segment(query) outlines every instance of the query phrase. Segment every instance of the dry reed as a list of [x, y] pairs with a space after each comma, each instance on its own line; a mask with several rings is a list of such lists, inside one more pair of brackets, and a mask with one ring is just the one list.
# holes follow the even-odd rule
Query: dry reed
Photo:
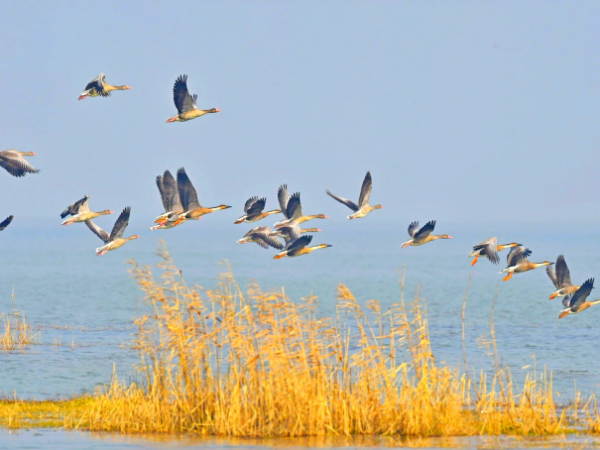
[[39, 335], [33, 332], [31, 325], [27, 323], [24, 315], [15, 308], [15, 295], [13, 290], [11, 297], [11, 306], [12, 312], [0, 314], [0, 352], [25, 351], [31, 345], [39, 342]]
[[[250, 437], [344, 436], [369, 435], [407, 436], [544, 435], [570, 432], [576, 428], [600, 433], [600, 422], [594, 397], [585, 404], [577, 403], [559, 409], [554, 401], [551, 376], [545, 373], [528, 377], [519, 392], [514, 386], [510, 372], [498, 364], [492, 314], [490, 344], [497, 365], [492, 380], [481, 374], [476, 381], [459, 370], [435, 362], [430, 344], [425, 304], [419, 296], [406, 305], [402, 280], [399, 301], [385, 311], [377, 301], [370, 301], [363, 310], [347, 286], [339, 285], [335, 317], [325, 319], [317, 314], [317, 300], [312, 296], [294, 304], [282, 292], [264, 292], [253, 283], [244, 294], [229, 271], [221, 275], [216, 288], [209, 290], [187, 286], [164, 246], [160, 248], [162, 278], [156, 278], [149, 267], [141, 267], [132, 261], [131, 270], [153, 311], [136, 321], [139, 331], [134, 345], [141, 353], [137, 382], [123, 383], [114, 375], [110, 385], [76, 404], [72, 412], [63, 404], [63, 427], [128, 433], [189, 432], [210, 435]], [[26, 415], [26, 402], [0, 401], [0, 423], [8, 423], [8, 409], [17, 407]], [[16, 426], [19, 415], [12, 412], [12, 425]]]

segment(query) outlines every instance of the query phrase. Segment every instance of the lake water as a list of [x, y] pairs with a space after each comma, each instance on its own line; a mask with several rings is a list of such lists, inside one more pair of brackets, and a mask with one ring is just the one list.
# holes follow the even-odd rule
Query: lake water
[[450, 448], [475, 449], [513, 449], [536, 448], [553, 449], [576, 448], [599, 448], [600, 441], [597, 437], [569, 435], [540, 437], [513, 437], [509, 436], [437, 438], [414, 438], [408, 439], [389, 437], [319, 437], [263, 439], [207, 438], [190, 435], [152, 435], [134, 436], [115, 433], [95, 433], [75, 431], [51, 430], [46, 429], [9, 431], [0, 429], [0, 449], [72, 450], [84, 448], [88, 450], [106, 449], [111, 450], [171, 449], [188, 450], [196, 450], [230, 449], [235, 450], [292, 449], [296, 448], [304, 450], [329, 448], [360, 449], [411, 448], [435, 449]]
[[153, 265], [159, 260], [155, 253], [158, 239], [163, 237], [188, 283], [210, 287], [223, 269], [218, 262], [229, 259], [237, 280], [243, 285], [255, 278], [264, 289], [284, 287], [293, 300], [313, 293], [320, 298], [320, 315], [332, 315], [337, 283], [346, 283], [362, 304], [374, 298], [387, 305], [399, 300], [399, 272], [406, 266], [406, 296], [410, 299], [419, 285], [427, 302], [433, 350], [436, 359], [458, 367], [462, 362], [461, 311], [469, 274], [473, 274], [467, 305], [467, 351], [470, 368], [492, 370], [494, 366], [486, 349], [479, 346], [478, 338], [489, 333], [489, 316], [496, 288], [500, 289], [494, 313], [499, 354], [520, 383], [534, 364], [553, 372], [555, 390], [568, 397], [572, 395], [575, 383], [584, 394], [600, 391], [600, 361], [598, 357], [600, 306], [558, 321], [559, 299], [547, 301], [553, 287], [543, 268], [517, 276], [503, 284], [499, 272], [505, 262], [506, 251], [502, 252], [502, 264], [496, 267], [483, 259], [473, 268], [467, 255], [472, 246], [496, 234], [501, 242], [517, 241], [533, 249], [532, 261], [555, 260], [560, 253], [564, 254], [576, 284], [600, 272], [599, 234], [581, 232], [569, 233], [505, 227], [500, 236], [491, 226], [475, 230], [466, 225], [438, 223], [436, 232], [453, 234], [453, 240], [437, 241], [421, 247], [400, 249], [406, 235], [405, 225], [373, 225], [367, 221], [313, 221], [323, 232], [315, 234], [313, 243], [328, 243], [334, 246], [301, 258], [273, 260], [274, 251], [267, 251], [254, 244], [235, 244], [250, 225], [216, 227], [209, 217], [173, 230], [149, 232], [138, 222], [127, 230], [143, 237], [106, 256], [96, 258], [94, 250], [100, 242], [83, 224], [63, 227], [42, 222], [34, 228], [12, 226], [1, 234], [0, 247], [3, 263], [0, 273], [0, 313], [11, 312], [11, 291], [15, 291], [15, 305], [36, 328], [42, 345], [32, 346], [26, 353], [0, 353], [0, 392], [25, 398], [65, 397], [93, 391], [94, 387], [109, 382], [114, 366], [122, 380], [131, 373], [140, 356], [127, 346], [135, 331], [131, 323], [143, 309], [139, 291], [127, 272], [126, 258], [135, 258], [139, 263]]

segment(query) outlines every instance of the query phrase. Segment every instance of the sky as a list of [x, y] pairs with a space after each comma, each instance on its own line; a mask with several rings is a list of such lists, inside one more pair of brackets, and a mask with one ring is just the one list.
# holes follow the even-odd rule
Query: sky
[[[367, 169], [373, 175], [372, 203], [385, 206], [365, 219], [374, 224], [395, 223], [403, 229], [413, 220], [461, 223], [600, 224], [598, 174], [600, 67], [600, 3], [594, 2], [379, 1], [279, 2], [243, 1], [45, 2], [3, 1], [0, 22], [0, 148], [37, 152], [30, 160], [42, 172], [18, 180], [0, 169], [0, 216], [14, 214], [24, 222], [55, 226], [64, 207], [88, 193], [92, 210], [132, 208], [132, 218], [142, 229], [163, 211], [154, 178], [165, 170], [185, 166], [204, 206], [233, 205], [232, 209], [214, 214], [211, 224], [224, 227], [240, 216], [246, 198], [266, 195], [268, 209], [275, 208], [277, 186], [286, 182], [291, 191], [301, 191], [304, 212], [344, 219], [351, 211], [324, 194], [326, 189], [356, 201]], [[187, 73], [190, 92], [199, 94], [199, 108], [219, 108], [223, 111], [184, 123], [164, 123], [175, 111], [171, 86], [178, 75]], [[86, 84], [103, 71], [109, 84], [133, 86], [108, 98], [77, 99]]]

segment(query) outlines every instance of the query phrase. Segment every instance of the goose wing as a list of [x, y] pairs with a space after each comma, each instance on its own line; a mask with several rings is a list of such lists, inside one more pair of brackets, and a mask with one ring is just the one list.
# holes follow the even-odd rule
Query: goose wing
[[105, 74], [101, 73], [95, 78], [86, 85], [85, 90], [89, 90], [94, 89], [100, 96], [107, 97], [111, 95], [111, 93], [104, 90]]
[[524, 261], [532, 254], [531, 250], [522, 246], [516, 246], [518, 247], [513, 247], [507, 256], [507, 267], [515, 266]]
[[262, 213], [263, 209], [265, 208], [266, 202], [266, 198], [262, 198], [260, 199], [256, 199], [252, 204], [245, 212], [246, 212], [248, 216], [256, 216]]
[[479, 250], [481, 255], [485, 255], [493, 264], [497, 264], [501, 261], [497, 251], [497, 238], [493, 237], [473, 247], [474, 252]]
[[418, 231], [419, 227], [419, 222], [417, 221], [413, 221], [413, 222], [409, 224], [408, 231], [409, 236], [412, 238], [414, 238], [417, 231]]
[[559, 255], [556, 262], [556, 276], [558, 283], [557, 288], [562, 288], [572, 286], [572, 284], [570, 276], [570, 272], [567, 266], [565, 259], [563, 255]]
[[[554, 268], [551, 266], [547, 266], [546, 268], [546, 272], [548, 276], [551, 280], [556, 289], [560, 289], [560, 286], [558, 282]], [[563, 302], [564, 304], [564, 299]]]
[[97, 225], [91, 220], [86, 220], [85, 223], [91, 231], [95, 234], [105, 243], [106, 243], [110, 242], [110, 238], [109, 234]]
[[247, 232], [244, 236], [245, 237], [251, 236], [251, 235], [259, 233], [264, 231], [265, 227], [259, 227], [261, 226], [253, 228]]
[[287, 184], [283, 184], [279, 187], [277, 197], [278, 195], [278, 200], [280, 205], [280, 209], [282, 213], [286, 219], [290, 219], [289, 218], [287, 214], [287, 207], [290, 199], [290, 195], [287, 186]]
[[0, 151], [0, 167], [2, 167], [6, 170], [12, 175], [16, 177], [22, 177], [29, 173], [39, 173], [39, 170], [34, 168], [20, 153], [14, 150]]
[[247, 213], [255, 202], [259, 199], [257, 198], [259, 197], [255, 196], [250, 198], [245, 202], [244, 208], [244, 212]]
[[289, 251], [298, 249], [303, 248], [310, 244], [312, 240], [313, 235], [305, 235], [295, 240], [291, 241], [286, 245], [285, 250]]
[[158, 188], [161, 198], [162, 203], [165, 210], [165, 212], [169, 212], [167, 198], [165, 194], [163, 180], [163, 176], [159, 175], [156, 178], [156, 184]]
[[341, 203], [345, 205], [355, 212], [359, 210], [359, 208], [353, 201], [343, 198], [332, 193], [328, 190], [326, 190], [326, 193], [331, 197]]
[[110, 235], [109, 241], [113, 241], [117, 239], [123, 238], [124, 231], [128, 225], [130, 214], [131, 207], [126, 207], [121, 213], [114, 225]]
[[592, 291], [594, 282], [594, 278], [589, 278], [591, 279], [586, 280], [582, 286], [573, 294], [569, 304], [569, 306], [573, 312], [577, 312], [579, 308], [585, 301]]
[[8, 216], [4, 221], [0, 222], [0, 231], [3, 231], [12, 221], [14, 217], [13, 215]]
[[90, 196], [86, 194], [83, 198], [73, 203], [64, 209], [60, 216], [63, 218], [67, 217], [69, 215], [75, 215], [80, 213], [89, 211], [89, 206], [88, 204]]
[[284, 247], [281, 243], [277, 238], [261, 232], [254, 234], [255, 239], [258, 239], [256, 243], [267, 250], [270, 246], [281, 251]]
[[369, 170], [363, 181], [360, 193], [358, 203], [359, 207], [362, 208], [369, 204], [370, 197], [372, 188], [372, 178]]
[[187, 75], [182, 75], [176, 79], [173, 88], [173, 94], [174, 102], [179, 114], [185, 113], [195, 109], [195, 103], [197, 100], [197, 94], [192, 98], [188, 92], [187, 83]]
[[429, 236], [434, 229], [436, 224], [436, 220], [432, 220], [427, 223], [420, 229], [415, 233], [414, 237], [415, 239]]
[[296, 192], [291, 196], [287, 205], [287, 211], [286, 209], [288, 219], [296, 219], [303, 216], [302, 209], [300, 197], [300, 193]]
[[179, 194], [184, 211], [189, 211], [195, 209], [200, 208], [200, 204], [199, 204], [196, 191], [185, 171], [183, 167], [178, 170], [177, 175], [177, 183]]
[[166, 170], [163, 175], [162, 180], [163, 187], [166, 199], [166, 203], [165, 206], [166, 212], [179, 212], [183, 210], [178, 189], [178, 183], [170, 172], [171, 171]]

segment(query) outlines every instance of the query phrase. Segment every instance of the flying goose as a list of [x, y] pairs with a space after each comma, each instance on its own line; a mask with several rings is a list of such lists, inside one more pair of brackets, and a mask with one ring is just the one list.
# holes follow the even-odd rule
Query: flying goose
[[411, 239], [402, 244], [402, 248], [409, 246], [419, 246], [438, 239], [452, 239], [452, 237], [448, 235], [431, 235], [431, 232], [434, 230], [436, 223], [435, 219], [427, 223], [421, 228], [419, 230], [419, 222], [417, 221], [411, 223], [408, 228], [408, 233]]
[[532, 254], [531, 250], [522, 246], [519, 246], [512, 248], [507, 257], [507, 267], [499, 273], [509, 273], [502, 281], [507, 281], [512, 277], [514, 273], [523, 273], [535, 269], [539, 267], [553, 265], [554, 263], [547, 261], [540, 263], [531, 263], [527, 258]]
[[101, 73], [95, 78], [87, 84], [84, 91], [80, 95], [78, 99], [79, 100], [85, 99], [87, 97], [98, 97], [96, 96], [109, 97], [112, 91], [119, 90], [127, 90], [132, 88], [126, 85], [116, 86], [111, 85], [105, 82], [105, 74]]
[[350, 200], [338, 196], [327, 190], [326, 193], [334, 199], [350, 208], [354, 213], [349, 215], [347, 219], [363, 218], [372, 211], [376, 209], [381, 209], [382, 205], [378, 204], [374, 206], [370, 206], [369, 202], [372, 188], [372, 180], [370, 172], [368, 171], [363, 181], [359, 197], [358, 204], [357, 204]]
[[570, 276], [570, 273], [563, 255], [559, 255], [556, 262], [555, 269], [551, 266], [548, 266], [546, 270], [547, 274], [557, 290], [549, 296], [549, 301], [557, 297], [563, 297], [575, 293], [580, 287], [572, 284]]
[[511, 248], [519, 246], [521, 244], [515, 243], [506, 244], [502, 245], [498, 245], [496, 236], [489, 239], [473, 247], [473, 251], [467, 257], [475, 257], [470, 265], [475, 265], [477, 262], [479, 257], [486, 258], [494, 264], [498, 264], [500, 260], [498, 253], [500, 251], [507, 248]]
[[308, 247], [312, 240], [313, 235], [305, 235], [295, 240], [288, 242], [283, 251], [280, 252], [274, 256], [274, 259], [280, 259], [286, 257], [296, 257], [308, 254], [316, 250], [325, 248], [332, 247], [331, 245], [327, 244], [322, 244], [312, 247]]
[[103, 255], [110, 251], [118, 249], [130, 240], [141, 238], [137, 235], [134, 235], [127, 238], [123, 238], [124, 231], [128, 225], [131, 207], [126, 207], [121, 213], [114, 225], [110, 235], [91, 220], [85, 222], [89, 229], [101, 239], [106, 244], [96, 249], [97, 256]]
[[272, 247], [279, 250], [283, 249], [283, 246], [279, 240], [271, 235], [271, 231], [269, 227], [255, 227], [246, 233], [243, 238], [240, 239], [236, 242], [239, 244], [244, 244], [250, 242], [256, 243], [262, 247], [266, 249]]
[[207, 110], [202, 110], [197, 108], [197, 94], [191, 95], [189, 94], [187, 86], [187, 75], [182, 75], [176, 79], [173, 88], [173, 97], [175, 105], [178, 111], [178, 114], [166, 120], [166, 122], [183, 122], [188, 121], [209, 113], [214, 113], [221, 112], [221, 109], [214, 108]]
[[303, 215], [299, 191], [290, 196], [286, 183], [280, 186], [278, 193], [278, 199], [280, 204], [280, 208], [285, 218], [284, 220], [277, 222], [274, 226], [276, 229], [296, 223], [300, 224], [313, 219], [326, 219], [329, 217], [322, 214], [307, 216]]
[[260, 220], [270, 215], [275, 214], [281, 213], [281, 210], [277, 210], [279, 209], [263, 212], [266, 204], [266, 198], [259, 198], [256, 196], [247, 200], [244, 207], [244, 215], [237, 219], [233, 224], [239, 224], [245, 222], [255, 222]]
[[0, 167], [2, 167], [15, 177], [22, 177], [29, 173], [39, 173], [39, 170], [34, 168], [23, 156], [38, 156], [33, 152], [22, 152], [12, 149], [7, 149], [9, 150], [0, 151]]
[[190, 220], [195, 220], [199, 219], [204, 215], [219, 210], [230, 208], [232, 206], [222, 205], [214, 207], [204, 207], [199, 204], [197, 193], [189, 178], [186, 173], [183, 167], [177, 171], [177, 185], [184, 213], [180, 214], [174, 224], [176, 226], [185, 221]]
[[177, 182], [170, 172], [167, 169], [162, 176], [157, 176], [156, 183], [160, 193], [165, 212], [156, 218], [155, 221], [157, 225], [150, 228], [151, 230], [160, 229], [166, 229], [173, 228], [180, 214], [184, 212], [181, 202], [177, 184]]
[[559, 312], [559, 320], [569, 314], [575, 314], [581, 312], [594, 305], [600, 303], [600, 299], [592, 301], [586, 301], [586, 299], [590, 294], [593, 288], [594, 278], [590, 278], [584, 282], [584, 284], [573, 294], [563, 300], [564, 309]]
[[89, 206], [88, 204], [90, 196], [86, 194], [83, 198], [75, 202], [64, 209], [60, 216], [64, 219], [66, 217], [70, 215], [71, 216], [63, 221], [61, 225], [67, 226], [77, 222], [84, 222], [100, 216], [115, 213], [111, 210], [106, 210], [98, 212], [93, 212], [89, 210]]

